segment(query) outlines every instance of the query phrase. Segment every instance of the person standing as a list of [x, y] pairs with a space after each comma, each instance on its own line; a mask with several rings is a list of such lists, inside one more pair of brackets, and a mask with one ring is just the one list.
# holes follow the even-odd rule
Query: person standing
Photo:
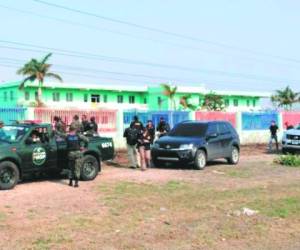
[[81, 118], [82, 131], [81, 132], [83, 133], [88, 131], [89, 129], [89, 123], [86, 115], [84, 113]]
[[53, 119], [54, 121], [54, 131], [58, 134], [64, 134], [66, 132], [65, 129], [65, 125], [62, 121], [60, 117], [56, 116], [55, 115]]
[[130, 127], [134, 127], [136, 129], [140, 131], [142, 131], [144, 127], [142, 122], [140, 120], [139, 122], [138, 116], [134, 116], [133, 119], [133, 120], [130, 125]]
[[139, 152], [141, 165], [141, 170], [143, 171], [147, 170], [148, 167], [149, 169], [151, 162], [150, 150], [151, 140], [151, 136], [149, 130], [146, 128], [145, 128], [140, 135], [138, 139], [137, 147]]
[[158, 136], [161, 137], [166, 135], [170, 130], [170, 125], [165, 121], [163, 117], [160, 117], [160, 121], [157, 127], [157, 130], [159, 134]]
[[277, 152], [279, 149], [278, 138], [277, 133], [279, 129], [275, 121], [272, 121], [270, 126], [269, 128], [270, 132], [269, 149], [270, 153], [272, 150], [272, 146], [273, 140], [274, 140], [276, 144], [276, 148]]
[[79, 117], [78, 115], [74, 115], [72, 123], [70, 125], [70, 129], [71, 127], [75, 129], [77, 133], [81, 133], [83, 131], [83, 127], [80, 121], [79, 122]]
[[133, 126], [135, 125], [131, 125], [131, 126], [126, 129], [125, 129], [123, 137], [127, 138], [126, 139], [127, 147], [127, 151], [130, 164], [130, 167], [133, 168], [138, 168], [137, 153], [136, 145], [137, 145], [139, 134], [139, 130], [138, 130]]
[[88, 132], [93, 135], [96, 134], [98, 134], [98, 125], [97, 125], [95, 117], [94, 116], [90, 118], [90, 121], [88, 125]]
[[150, 143], [153, 144], [155, 137], [155, 127], [152, 121], [153, 120], [148, 120], [147, 122], [146, 129], [148, 130], [148, 134], [149, 133], [151, 138]]
[[69, 175], [69, 186], [73, 186], [73, 181], [74, 179], [75, 183], [74, 187], [79, 187], [79, 184], [78, 184], [80, 176], [82, 161], [81, 161], [83, 156], [82, 152], [84, 148], [81, 143], [84, 142], [86, 148], [89, 140], [84, 136], [78, 133], [76, 127], [70, 126], [69, 132], [66, 137], [68, 155]]

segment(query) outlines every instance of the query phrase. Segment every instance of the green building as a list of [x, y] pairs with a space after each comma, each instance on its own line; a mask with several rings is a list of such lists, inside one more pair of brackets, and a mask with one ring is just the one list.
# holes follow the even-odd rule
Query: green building
[[[98, 108], [121, 109], [137, 109], [157, 111], [162, 110], [170, 110], [172, 106], [169, 98], [163, 95], [163, 91], [160, 86], [153, 87], [151, 86], [140, 86], [122, 85], [124, 86], [90, 84], [68, 83], [45, 82], [43, 87], [42, 100], [45, 105], [54, 108], [78, 108], [83, 109]], [[248, 111], [261, 110], [261, 99], [269, 97], [269, 93], [234, 91], [218, 91], [208, 90], [201, 86], [197, 87], [187, 86], [179, 86], [176, 94], [174, 98], [175, 102], [176, 110], [183, 110], [184, 108], [180, 104], [180, 98], [190, 93], [189, 103], [199, 106], [203, 103], [204, 95], [212, 91], [217, 94], [223, 97], [227, 111]], [[1, 107], [35, 107], [37, 98], [37, 82], [27, 82], [24, 89], [20, 90], [19, 88], [20, 80], [13, 82], [7, 82], [0, 84], [0, 99]]]

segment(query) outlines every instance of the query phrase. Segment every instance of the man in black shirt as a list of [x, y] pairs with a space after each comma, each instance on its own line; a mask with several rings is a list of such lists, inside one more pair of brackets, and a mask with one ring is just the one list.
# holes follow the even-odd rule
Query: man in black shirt
[[279, 150], [278, 139], [277, 132], [279, 128], [278, 127], [275, 122], [276, 121], [272, 121], [270, 126], [269, 129], [271, 134], [269, 144], [269, 150], [271, 153], [272, 149], [272, 143], [274, 139], [276, 144], [276, 148], [277, 152]]
[[159, 132], [159, 137], [161, 137], [167, 134], [170, 130], [170, 125], [165, 121], [164, 117], [160, 117], [160, 121], [157, 127], [157, 131]]

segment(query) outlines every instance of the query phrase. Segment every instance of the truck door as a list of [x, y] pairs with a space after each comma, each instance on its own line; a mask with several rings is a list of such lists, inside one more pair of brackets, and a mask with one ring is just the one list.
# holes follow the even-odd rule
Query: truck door
[[57, 167], [57, 154], [56, 145], [55, 141], [51, 138], [47, 127], [35, 127], [23, 142], [24, 144], [22, 148], [19, 152], [22, 160], [24, 171], [39, 171], [44, 169], [53, 168]]

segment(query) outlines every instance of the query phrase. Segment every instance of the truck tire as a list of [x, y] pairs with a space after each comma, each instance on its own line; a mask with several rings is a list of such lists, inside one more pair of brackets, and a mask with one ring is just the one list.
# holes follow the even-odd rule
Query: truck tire
[[90, 155], [85, 155], [82, 160], [81, 177], [82, 180], [85, 181], [94, 180], [98, 174], [100, 167], [99, 165], [100, 163], [94, 156]]
[[196, 153], [194, 164], [195, 169], [199, 170], [203, 170], [205, 168], [207, 161], [207, 156], [204, 150], [198, 150]]
[[6, 190], [13, 189], [18, 182], [20, 177], [20, 173], [18, 167], [12, 162], [8, 161], [4, 161], [0, 163], [0, 190]]
[[232, 146], [231, 151], [230, 157], [226, 158], [228, 163], [232, 165], [237, 165], [239, 161], [240, 155], [239, 149], [235, 146]]

